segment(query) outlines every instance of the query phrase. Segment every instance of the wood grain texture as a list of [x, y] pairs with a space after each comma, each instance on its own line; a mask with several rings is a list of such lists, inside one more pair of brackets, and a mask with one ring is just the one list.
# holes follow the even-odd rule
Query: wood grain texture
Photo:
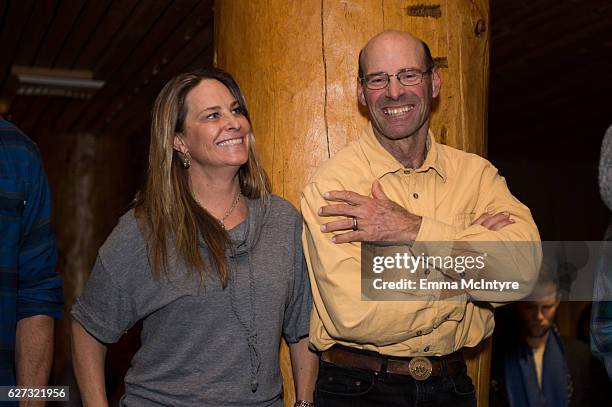
[[[448, 66], [440, 68], [443, 84], [440, 96], [434, 107], [431, 127], [440, 142], [481, 155], [486, 155], [486, 115], [489, 63], [489, 0], [375, 0], [355, 0], [337, 1], [315, 0], [292, 2], [281, 0], [256, 1], [218, 0], [215, 4], [215, 64], [233, 74], [244, 90], [254, 124], [258, 150], [272, 181], [273, 191], [297, 205], [301, 189], [317, 167], [349, 142], [356, 139], [367, 120], [356, 99], [358, 53], [369, 38], [386, 28], [410, 31], [428, 43], [434, 57], [446, 59]], [[485, 342], [469, 354], [468, 369], [478, 388], [479, 406], [487, 406], [490, 356], [490, 342]], [[293, 404], [293, 388], [288, 378], [285, 382], [285, 406]], [[422, 6], [435, 11], [435, 16], [427, 16], [428, 12], [408, 14], [409, 7]], [[292, 372], [284, 349], [281, 366], [286, 379]], [[480, 20], [481, 32], [477, 34], [476, 27]]]

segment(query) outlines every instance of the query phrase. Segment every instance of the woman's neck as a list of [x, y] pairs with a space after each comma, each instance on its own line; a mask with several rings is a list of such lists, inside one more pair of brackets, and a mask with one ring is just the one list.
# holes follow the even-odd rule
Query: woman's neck
[[228, 229], [243, 221], [247, 212], [245, 203], [241, 196], [238, 174], [235, 171], [233, 174], [223, 173], [212, 174], [206, 173], [201, 173], [197, 175], [194, 173], [190, 174], [190, 180], [191, 188], [194, 198], [198, 204], [208, 211], [212, 216], [221, 221], [224, 227]]

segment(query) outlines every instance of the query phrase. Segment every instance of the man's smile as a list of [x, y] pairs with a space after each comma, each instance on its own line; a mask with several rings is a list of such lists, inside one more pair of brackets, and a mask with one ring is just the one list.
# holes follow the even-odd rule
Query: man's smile
[[398, 116], [409, 112], [413, 110], [415, 106], [411, 104], [411, 105], [400, 106], [396, 107], [386, 107], [382, 109], [383, 113], [388, 116]]

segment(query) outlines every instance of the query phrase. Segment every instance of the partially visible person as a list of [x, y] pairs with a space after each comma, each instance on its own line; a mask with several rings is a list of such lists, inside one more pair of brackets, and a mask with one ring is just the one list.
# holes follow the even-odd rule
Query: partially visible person
[[495, 315], [498, 322], [493, 342], [493, 356], [490, 407], [558, 407], [573, 406], [577, 407], [602, 406], [610, 399], [610, 394], [605, 385], [607, 380], [602, 365], [590, 354], [587, 344], [575, 338], [561, 336], [553, 322], [560, 302], [560, 292], [554, 268], [545, 259], [538, 284], [528, 300], [509, 305], [505, 316]]
[[102, 247], [83, 293], [73, 308], [73, 360], [84, 406], [107, 406], [104, 382], [105, 344], [115, 342], [139, 320], [143, 321], [140, 347], [125, 378], [126, 392], [119, 404], [125, 406], [282, 406], [282, 380], [279, 367], [279, 342], [282, 334], [289, 344], [299, 406], [308, 406], [312, 403], [318, 357], [308, 349], [308, 332], [311, 298], [307, 272], [300, 243], [301, 219], [297, 211], [286, 201], [270, 193], [268, 177], [256, 157], [250, 118], [242, 93], [232, 76], [218, 69], [202, 69], [176, 76], [161, 90], [153, 109], [148, 178], [144, 189], [138, 193], [134, 209], [125, 214]]
[[580, 313], [577, 321], [576, 334], [576, 338], [585, 343], [585, 344], [589, 344], [590, 340], [590, 326], [592, 311], [592, 303], [588, 303], [583, 309]]
[[63, 303], [62, 296], [62, 280], [56, 270], [56, 247], [51, 225], [51, 197], [47, 180], [37, 146], [15, 126], [4, 120], [0, 120], [0, 386], [43, 386], [47, 384], [53, 358], [54, 340], [54, 320], [60, 317]]
[[[601, 260], [595, 276], [594, 293], [591, 327], [591, 348], [594, 354], [604, 362], [610, 380], [612, 380], [612, 263], [610, 260], [611, 254], [606, 254]], [[599, 183], [601, 198], [612, 212], [612, 125], [607, 130], [602, 144], [599, 167]], [[610, 222], [604, 237], [604, 241], [612, 241], [612, 222]], [[611, 243], [607, 243], [608, 247], [612, 247]]]

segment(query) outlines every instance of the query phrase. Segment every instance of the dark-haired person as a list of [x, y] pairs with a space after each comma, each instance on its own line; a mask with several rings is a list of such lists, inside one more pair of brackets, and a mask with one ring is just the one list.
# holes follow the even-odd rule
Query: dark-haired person
[[[51, 225], [51, 195], [39, 151], [35, 143], [16, 127], [5, 120], [0, 120], [0, 386], [42, 386], [47, 385], [53, 359], [54, 341], [54, 320], [60, 317], [62, 309], [62, 280], [56, 269], [56, 246]], [[17, 402], [3, 401], [0, 406], [16, 406]]]
[[561, 297], [557, 271], [551, 259], [544, 259], [538, 283], [534, 291], [525, 301], [521, 301], [499, 310], [496, 314], [496, 320], [499, 324], [494, 334], [493, 345], [493, 358], [491, 372], [490, 407], [592, 407], [607, 405], [611, 397], [604, 368], [590, 352], [588, 346], [577, 338], [561, 336], [554, 323]]
[[124, 216], [99, 251], [96, 263], [83, 293], [73, 308], [73, 353], [76, 375], [85, 405], [101, 406], [106, 404], [103, 374], [105, 343], [116, 342], [137, 320], [143, 320], [142, 343], [125, 378], [126, 389], [120, 404], [131, 406], [281, 406], [282, 382], [279, 367], [279, 342], [282, 334], [289, 343], [298, 398], [310, 403], [316, 372], [316, 356], [308, 350], [308, 323], [311, 301], [308, 280], [300, 242], [301, 220], [296, 210], [287, 202], [270, 194], [268, 179], [256, 156], [250, 118], [239, 87], [229, 74], [217, 69], [206, 69], [179, 75], [165, 86], [158, 96], [153, 109], [148, 179], [144, 188], [137, 196], [135, 207]]

